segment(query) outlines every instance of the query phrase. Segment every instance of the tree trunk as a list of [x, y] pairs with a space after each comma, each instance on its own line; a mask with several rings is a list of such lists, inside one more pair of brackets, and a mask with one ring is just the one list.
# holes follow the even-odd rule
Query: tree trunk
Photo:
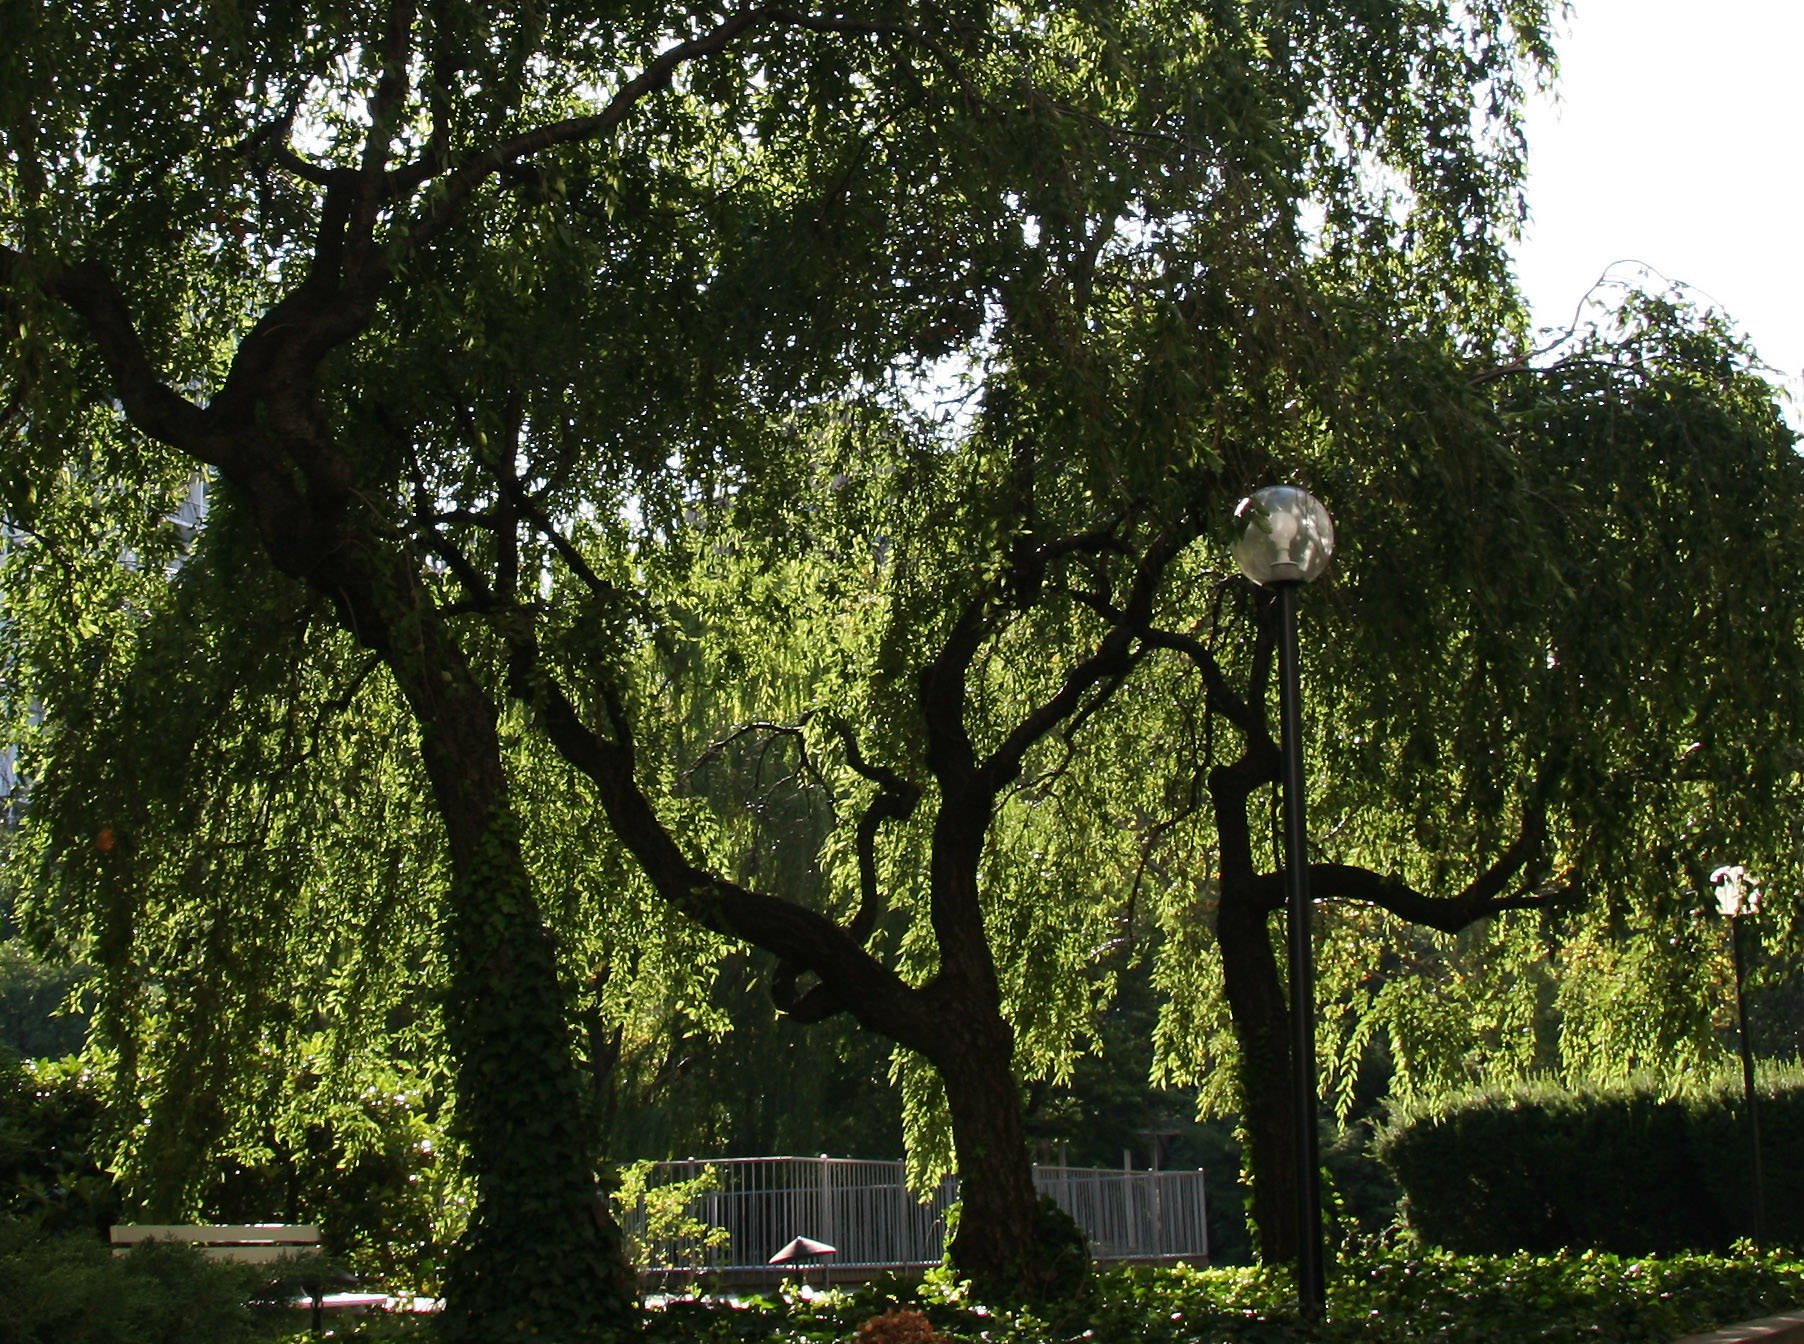
[[955, 1273], [976, 1283], [987, 1297], [1001, 1290], [1008, 1296], [1044, 1296], [1043, 1270], [1033, 1253], [1036, 1199], [1027, 1152], [1021, 1104], [1012, 1069], [1013, 1031], [995, 1008], [975, 1001], [975, 996], [962, 995], [946, 1004], [941, 1017], [946, 1043], [930, 1057], [946, 1088], [959, 1178], [960, 1204], [957, 1230], [947, 1250]]
[[412, 710], [436, 807], [445, 828], [452, 876], [441, 922], [448, 973], [444, 1030], [457, 1084], [454, 1123], [477, 1187], [470, 1222], [447, 1268], [441, 1333], [454, 1344], [531, 1336], [563, 1338], [637, 1333], [637, 1290], [618, 1229], [597, 1186], [593, 1135], [578, 1074], [554, 942], [544, 922], [523, 856], [496, 727], [497, 710], [411, 568], [389, 556], [355, 511], [326, 515], [299, 547], [280, 544], [296, 510], [275, 493], [260, 495], [248, 484], [272, 560], [334, 602], [344, 629], [381, 656]]
[[1216, 928], [1226, 989], [1238, 1051], [1238, 1079], [1241, 1096], [1246, 1178], [1251, 1184], [1251, 1217], [1259, 1258], [1267, 1264], [1289, 1264], [1297, 1255], [1297, 1200], [1288, 1008], [1268, 930], [1266, 912], [1252, 900], [1232, 896], [1224, 884]]
[[1243, 1176], [1251, 1185], [1253, 1233], [1260, 1260], [1269, 1264], [1294, 1263], [1299, 1245], [1288, 1006], [1268, 926], [1269, 906], [1256, 897], [1248, 803], [1257, 787], [1276, 781], [1275, 753], [1250, 749], [1237, 763], [1212, 770], [1209, 785], [1220, 845], [1221, 885], [1215, 928], [1224, 971], [1224, 986], [1237, 1043], [1245, 1160]]
[[619, 1232], [595, 1184], [592, 1148], [552, 941], [540, 914], [509, 801], [492, 706], [468, 678], [453, 678], [453, 668], [428, 663], [423, 671], [439, 685], [406, 687], [418, 713], [426, 764], [449, 839], [452, 873], [444, 931], [451, 982], [445, 1005], [447, 1042], [457, 1073], [456, 1127], [478, 1182], [472, 1219], [447, 1274], [442, 1332], [450, 1341], [484, 1341], [533, 1335], [557, 1338], [629, 1333], [637, 1328], [636, 1291]]
[[[55, 270], [50, 291], [83, 319], [107, 362], [121, 406], [139, 429], [200, 462], [211, 463], [246, 497], [271, 564], [332, 603], [342, 628], [383, 659], [412, 708], [450, 853], [451, 881], [442, 922], [450, 981], [445, 1007], [447, 1043], [457, 1074], [456, 1124], [478, 1184], [471, 1224], [448, 1273], [443, 1334], [452, 1341], [615, 1334], [637, 1329], [637, 1302], [618, 1231], [601, 1203], [553, 943], [540, 915], [508, 796], [494, 709], [421, 577], [418, 555], [395, 543], [396, 527], [369, 502], [388, 493], [381, 476], [359, 477], [370, 464], [333, 441], [315, 400], [320, 362], [368, 328], [389, 270], [370, 228], [378, 203], [351, 197], [364, 189], [342, 177], [326, 194], [321, 236], [311, 277], [266, 312], [237, 348], [230, 374], [205, 409], [178, 395], [155, 375], [119, 290], [99, 266]], [[15, 259], [0, 248], [0, 270], [10, 283]]]

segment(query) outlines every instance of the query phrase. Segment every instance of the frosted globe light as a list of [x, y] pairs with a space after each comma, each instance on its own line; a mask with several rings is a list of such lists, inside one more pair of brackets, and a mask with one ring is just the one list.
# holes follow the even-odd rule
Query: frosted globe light
[[1281, 485], [1262, 488], [1240, 502], [1235, 511], [1236, 531], [1233, 550], [1242, 572], [1257, 585], [1313, 582], [1325, 569], [1334, 551], [1334, 530], [1326, 508], [1308, 492], [1298, 487]]

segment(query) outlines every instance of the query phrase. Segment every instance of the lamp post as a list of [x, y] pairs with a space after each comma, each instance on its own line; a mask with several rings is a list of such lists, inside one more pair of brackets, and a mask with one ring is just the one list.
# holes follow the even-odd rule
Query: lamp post
[[1752, 1155], [1753, 1241], [1758, 1245], [1764, 1242], [1764, 1187], [1760, 1129], [1754, 1073], [1753, 1050], [1747, 1020], [1744, 991], [1744, 958], [1741, 922], [1744, 917], [1758, 913], [1760, 902], [1759, 884], [1741, 865], [1725, 865], [1711, 874], [1718, 910], [1729, 922], [1736, 1003], [1739, 1046]]
[[1313, 949], [1306, 849], [1296, 602], [1299, 588], [1321, 575], [1334, 551], [1333, 525], [1324, 507], [1308, 492], [1293, 486], [1269, 486], [1255, 492], [1236, 507], [1235, 556], [1244, 574], [1255, 583], [1274, 590], [1278, 610], [1281, 743], [1291, 1011], [1297, 1212], [1297, 1281], [1301, 1308], [1306, 1315], [1319, 1315], [1325, 1300], [1317, 1119]]

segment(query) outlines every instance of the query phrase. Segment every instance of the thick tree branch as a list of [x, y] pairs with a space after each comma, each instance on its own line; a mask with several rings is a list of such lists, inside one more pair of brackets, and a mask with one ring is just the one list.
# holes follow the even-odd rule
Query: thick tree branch
[[1090, 690], [1108, 679], [1120, 677], [1132, 665], [1134, 643], [1150, 620], [1153, 602], [1168, 565], [1192, 539], [1191, 529], [1175, 527], [1149, 544], [1136, 566], [1134, 581], [1119, 617], [1090, 654], [1069, 670], [1058, 689], [1045, 701], [1027, 714], [980, 767], [982, 782], [992, 797], [1016, 777], [1028, 750], [1060, 724], [1084, 707]]
[[385, 170], [395, 131], [405, 107], [412, 29], [417, 10], [413, 0], [392, 0], [380, 45], [380, 74], [368, 103], [369, 131], [364, 143], [360, 167], [363, 184], [361, 207], [369, 211], [385, 194]]
[[[593, 141], [611, 134], [644, 98], [668, 87], [676, 71], [685, 63], [715, 53], [769, 17], [768, 10], [748, 9], [731, 16], [706, 35], [676, 44], [649, 62], [641, 73], [621, 87], [601, 112], [545, 125], [509, 139], [465, 160], [445, 178], [443, 190], [413, 224], [409, 238], [416, 247], [437, 236], [456, 219], [464, 203], [486, 180], [524, 158], [557, 146]], [[398, 186], [409, 190], [432, 178], [438, 165], [428, 158], [394, 175]]]
[[[857, 773], [878, 785], [878, 790], [857, 823], [855, 841], [860, 881], [860, 902], [845, 931], [861, 946], [866, 945], [887, 904], [878, 880], [876, 837], [885, 821], [907, 818], [913, 812], [921, 794], [919, 787], [888, 768], [866, 760], [848, 723], [835, 717], [828, 723], [844, 744], [848, 761]], [[800, 1022], [819, 1021], [847, 1007], [838, 994], [820, 982], [803, 991], [798, 988], [801, 976], [818, 970], [793, 960], [782, 959], [772, 983], [771, 996], [776, 1008]], [[755, 723], [743, 725], [707, 749], [686, 774], [691, 774], [735, 741], [755, 731], [795, 738], [806, 768], [825, 789], [825, 782], [808, 757], [802, 724]]]
[[918, 1051], [931, 1051], [937, 1044], [923, 997], [829, 918], [793, 903], [734, 883], [693, 862], [666, 828], [633, 777], [631, 749], [624, 741], [609, 741], [590, 730], [558, 682], [541, 666], [530, 634], [520, 633], [510, 640], [509, 681], [513, 693], [536, 710], [550, 742], [570, 764], [593, 782], [615, 836], [631, 851], [663, 900], [712, 930], [762, 948], [819, 976], [823, 990], [862, 1024]]
[[[1318, 899], [1354, 901], [1379, 907], [1408, 922], [1451, 934], [1503, 911], [1557, 907], [1578, 899], [1583, 889], [1576, 869], [1552, 883], [1536, 882], [1533, 874], [1545, 844], [1545, 819], [1539, 808], [1529, 808], [1520, 834], [1489, 867], [1457, 894], [1436, 897], [1419, 891], [1401, 880], [1359, 866], [1329, 863], [1309, 864], [1310, 889]], [[1284, 899], [1281, 872], [1261, 875], [1253, 884], [1254, 899], [1266, 910], [1279, 909]]]
[[42, 292], [64, 304], [79, 317], [99, 351], [124, 412], [134, 425], [162, 443], [178, 448], [213, 465], [226, 465], [227, 447], [211, 433], [206, 413], [168, 387], [154, 369], [123, 293], [106, 269], [92, 263], [72, 266], [30, 258], [12, 248], [0, 247], [0, 309], [11, 319], [15, 306], [10, 295], [16, 284], [35, 282]]
[[338, 178], [343, 170], [327, 165], [317, 164], [305, 159], [285, 142], [272, 150], [272, 161], [292, 176], [322, 188], [330, 187]]
[[976, 753], [963, 718], [968, 694], [967, 678], [972, 661], [991, 627], [988, 595], [981, 592], [963, 608], [933, 660], [919, 673], [918, 694], [926, 735], [926, 761], [943, 794], [962, 793], [977, 770]]
[[552, 547], [558, 556], [592, 595], [621, 608], [629, 605], [627, 593], [595, 571], [578, 547], [571, 543], [542, 507], [515, 477], [501, 480], [502, 491], [510, 503]]
[[1234, 725], [1248, 741], [1270, 742], [1269, 726], [1252, 705], [1235, 691], [1209, 647], [1194, 635], [1147, 626], [1140, 631], [1140, 636], [1147, 644], [1177, 652], [1188, 658], [1203, 679], [1207, 706]]
[[863, 755], [849, 723], [835, 715], [827, 721], [843, 743], [848, 762], [857, 774], [879, 786], [876, 794], [858, 822], [855, 838], [860, 880], [860, 905], [847, 930], [861, 945], [867, 943], [886, 904], [878, 879], [876, 837], [885, 821], [904, 820], [913, 814], [922, 793], [920, 786], [887, 767], [869, 761]]

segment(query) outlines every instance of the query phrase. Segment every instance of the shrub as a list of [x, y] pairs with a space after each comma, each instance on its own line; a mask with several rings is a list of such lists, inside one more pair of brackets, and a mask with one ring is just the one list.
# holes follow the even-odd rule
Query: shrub
[[0, 1333], [10, 1344], [248, 1344], [265, 1334], [251, 1301], [271, 1296], [268, 1280], [246, 1266], [209, 1260], [190, 1247], [166, 1243], [146, 1244], [118, 1257], [95, 1235], [46, 1236], [25, 1221], [0, 1222], [0, 1302], [6, 1305]]
[[[432, 1288], [449, 1229], [439, 1227], [458, 1178], [454, 1164], [440, 1162], [441, 1135], [418, 1096], [391, 1075], [379, 1075], [380, 1083], [334, 1108], [321, 1101], [285, 1125], [282, 1136], [269, 1124], [208, 1166], [187, 1210], [165, 1210], [160, 1220], [230, 1223], [311, 1222], [320, 1225], [327, 1250], [368, 1280], [400, 1287]], [[104, 1231], [120, 1218], [121, 1193], [93, 1150], [104, 1106], [92, 1075], [76, 1060], [19, 1060], [0, 1046], [0, 1217], [30, 1220], [45, 1232]]]
[[62, 1057], [80, 1050], [86, 1033], [86, 1019], [82, 1011], [61, 1011], [92, 972], [84, 965], [42, 960], [31, 953], [20, 938], [0, 940], [0, 1049], [9, 1049], [24, 1057]]
[[1042, 1195], [1036, 1203], [1032, 1254], [1035, 1262], [1046, 1267], [1050, 1294], [1056, 1298], [1072, 1295], [1081, 1289], [1090, 1272], [1090, 1258], [1088, 1241], [1083, 1231], [1069, 1213], [1048, 1196]]
[[231, 1153], [216, 1162], [211, 1182], [201, 1187], [196, 1201], [201, 1219], [220, 1223], [307, 1222], [320, 1226], [324, 1248], [367, 1282], [432, 1291], [438, 1282], [446, 1243], [462, 1229], [447, 1213], [461, 1192], [456, 1164], [442, 1161], [443, 1135], [420, 1092], [399, 1075], [380, 1069], [360, 1092], [345, 1098], [330, 1097], [318, 1077], [304, 1072], [291, 1080], [292, 1092], [275, 1117], [239, 1135]]
[[860, 1323], [856, 1331], [855, 1344], [945, 1344], [945, 1339], [919, 1309], [905, 1307], [895, 1307], [879, 1315], [871, 1317]]
[[103, 1231], [116, 1215], [119, 1202], [111, 1178], [90, 1151], [101, 1104], [89, 1077], [75, 1061], [22, 1061], [0, 1048], [0, 1218], [27, 1220], [45, 1232]]
[[[1544, 1083], [1460, 1095], [1420, 1108], [1399, 1110], [1377, 1136], [1376, 1151], [1405, 1193], [1400, 1213], [1407, 1227], [1428, 1243], [1471, 1255], [1588, 1247], [1630, 1254], [1723, 1249], [1752, 1230], [1750, 1151], [1739, 1074], [1676, 1095], [1644, 1081], [1573, 1092]], [[1764, 1078], [1760, 1091], [1768, 1239], [1785, 1244], [1804, 1242], [1804, 1078], [1795, 1070]]]

